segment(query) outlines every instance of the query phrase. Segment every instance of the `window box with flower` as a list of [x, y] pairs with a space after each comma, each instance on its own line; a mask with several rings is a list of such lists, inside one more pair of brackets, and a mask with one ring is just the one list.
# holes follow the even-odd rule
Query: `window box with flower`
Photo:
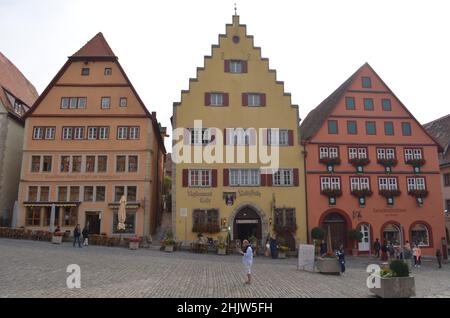
[[386, 168], [385, 169], [386, 172], [391, 172], [393, 167], [394, 167], [398, 164], [398, 160], [394, 158], [384, 159], [386, 158], [380, 158], [378, 159], [377, 160], [378, 164], [379, 164]]
[[364, 168], [363, 167], [368, 165], [370, 162], [371, 161], [367, 158], [351, 158], [353, 159], [349, 159], [349, 163], [353, 165], [357, 170], [357, 172], [363, 172]]
[[327, 166], [327, 171], [332, 172], [334, 171], [334, 166], [336, 165], [340, 165], [341, 161], [341, 159], [337, 157], [323, 157], [319, 159], [319, 162]]
[[63, 232], [57, 232], [53, 234], [51, 242], [54, 244], [62, 244], [63, 238], [65, 233]]

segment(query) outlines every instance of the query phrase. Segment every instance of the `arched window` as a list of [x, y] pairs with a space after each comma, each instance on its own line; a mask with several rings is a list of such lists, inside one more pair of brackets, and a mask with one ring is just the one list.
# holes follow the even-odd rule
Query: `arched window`
[[416, 224], [411, 230], [411, 240], [414, 244], [418, 244], [420, 246], [430, 246], [429, 233], [427, 226], [423, 224]]
[[383, 230], [383, 238], [387, 243], [391, 242], [392, 244], [397, 246], [400, 245], [400, 230], [398, 226], [394, 224], [391, 223], [391, 224], [386, 225]]

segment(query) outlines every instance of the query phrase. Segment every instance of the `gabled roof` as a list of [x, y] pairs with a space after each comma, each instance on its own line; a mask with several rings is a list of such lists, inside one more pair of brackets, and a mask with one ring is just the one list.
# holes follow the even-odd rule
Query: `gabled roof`
[[370, 65], [366, 62], [354, 73], [335, 91], [307, 115], [300, 127], [301, 139], [304, 141], [312, 139], [317, 133], [325, 122], [346, 92], [362, 68], [368, 67], [372, 73], [376, 76], [391, 95], [397, 100], [401, 107], [403, 107], [412, 120], [414, 120], [423, 131], [438, 147], [438, 151], [442, 152], [443, 150], [442, 146], [435, 139], [417, 120], [409, 111], [407, 108], [386, 84]]
[[307, 117], [303, 121], [300, 127], [301, 140], [308, 140], [312, 138], [319, 130], [330, 115], [339, 101], [343, 96], [353, 81], [357, 74], [367, 63], [362, 66], [353, 74], [340, 86], [314, 109], [308, 113]]
[[440, 161], [441, 164], [445, 164], [450, 163], [450, 114], [423, 125], [424, 127], [435, 139], [442, 147], [444, 151], [443, 152], [443, 157]]
[[39, 95], [35, 88], [9, 59], [0, 52], [0, 88], [0, 99], [2, 103], [13, 116], [19, 117], [14, 111], [14, 109], [6, 95], [6, 91], [27, 106], [31, 107], [38, 97]]
[[93, 57], [112, 57], [116, 58], [114, 53], [105, 39], [102, 33], [100, 32], [89, 41], [79, 50], [75, 54], [71, 56], [72, 58]]

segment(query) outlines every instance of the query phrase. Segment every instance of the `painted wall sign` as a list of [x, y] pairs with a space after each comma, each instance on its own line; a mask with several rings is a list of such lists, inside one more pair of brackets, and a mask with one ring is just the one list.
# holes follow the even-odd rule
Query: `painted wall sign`
[[249, 196], [254, 196], [261, 197], [261, 193], [260, 191], [250, 190], [239, 190], [238, 193], [240, 197]]

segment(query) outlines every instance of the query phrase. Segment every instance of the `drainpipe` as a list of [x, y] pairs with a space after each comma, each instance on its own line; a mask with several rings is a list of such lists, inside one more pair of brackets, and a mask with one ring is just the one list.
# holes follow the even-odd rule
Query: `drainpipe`
[[310, 242], [309, 232], [308, 213], [308, 200], [307, 181], [307, 170], [306, 161], [307, 153], [306, 146], [306, 142], [302, 142], [302, 144], [304, 148], [303, 152], [302, 150], [304, 165], [304, 174], [305, 194], [305, 209], [306, 207], [305, 214], [306, 224], [307, 240], [308, 245]]

